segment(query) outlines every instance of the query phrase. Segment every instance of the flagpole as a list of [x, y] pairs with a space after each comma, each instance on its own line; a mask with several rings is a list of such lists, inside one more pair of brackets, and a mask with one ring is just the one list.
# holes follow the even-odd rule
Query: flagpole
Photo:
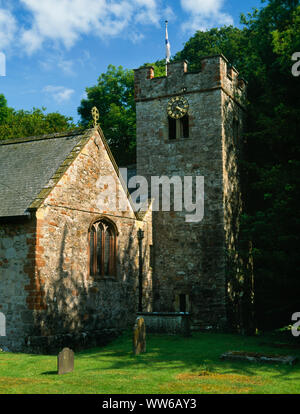
[[168, 51], [169, 45], [168, 36], [168, 32], [167, 28], [168, 26], [168, 22], [166, 19], [165, 23], [166, 31], [166, 41], [165, 39], [166, 43], [166, 76], [168, 76], [168, 64], [169, 60]]

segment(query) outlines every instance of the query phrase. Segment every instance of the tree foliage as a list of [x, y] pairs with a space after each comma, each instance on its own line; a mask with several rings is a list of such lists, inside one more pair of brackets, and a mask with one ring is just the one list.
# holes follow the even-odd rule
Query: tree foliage
[[152, 66], [154, 69], [155, 77], [167, 76], [166, 75], [166, 63], [164, 58], [163, 60], [159, 60], [153, 63], [146, 63], [142, 66], [145, 67]]
[[185, 44], [183, 50], [177, 53], [174, 57], [174, 61], [187, 59], [189, 66], [189, 70], [194, 71], [201, 70], [201, 57], [223, 54], [229, 61], [233, 65], [243, 72], [242, 70], [246, 64], [245, 57], [245, 47], [247, 43], [247, 30], [246, 28], [242, 30], [231, 26], [226, 26], [219, 28], [213, 28], [205, 32], [201, 31], [197, 31], [193, 37]]
[[30, 111], [20, 110], [15, 110], [7, 106], [7, 102], [3, 94], [0, 94], [0, 140], [47, 134], [75, 129], [76, 125], [72, 122], [72, 118], [64, 116], [56, 112], [47, 114], [45, 112], [45, 108], [40, 109], [34, 108]]
[[277, 326], [281, 323], [289, 323], [291, 316], [299, 305], [300, 281], [298, 276], [300, 269], [299, 255], [297, 247], [300, 243], [300, 220], [298, 204], [300, 197], [300, 166], [299, 155], [300, 149], [298, 124], [300, 117], [300, 85], [299, 78], [294, 77], [291, 72], [292, 63], [291, 56], [296, 51], [300, 51], [299, 33], [300, 29], [299, 23], [300, 9], [298, 1], [288, 0], [271, 0], [269, 4], [253, 17], [244, 20], [249, 34], [249, 56], [257, 56], [258, 68], [249, 68], [249, 102], [247, 128], [247, 150], [244, 171], [246, 212], [243, 225], [245, 236], [254, 240], [255, 252], [255, 269], [257, 300], [257, 314], [263, 326]]
[[81, 122], [83, 126], [91, 125], [91, 111], [93, 106], [97, 107], [100, 113], [100, 125], [115, 157], [119, 165], [125, 165], [135, 162], [136, 134], [135, 129], [136, 122], [134, 92], [134, 78], [133, 71], [124, 69], [120, 65], [117, 69], [114, 65], [109, 65], [106, 73], [100, 75], [97, 85], [86, 88], [87, 98], [82, 100], [78, 112], [81, 117]]

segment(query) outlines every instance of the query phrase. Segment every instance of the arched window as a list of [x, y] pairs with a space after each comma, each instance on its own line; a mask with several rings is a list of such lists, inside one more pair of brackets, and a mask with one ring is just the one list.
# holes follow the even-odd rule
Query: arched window
[[110, 221], [106, 220], [100, 220], [92, 224], [89, 235], [90, 251], [90, 275], [95, 277], [116, 276], [116, 228]]

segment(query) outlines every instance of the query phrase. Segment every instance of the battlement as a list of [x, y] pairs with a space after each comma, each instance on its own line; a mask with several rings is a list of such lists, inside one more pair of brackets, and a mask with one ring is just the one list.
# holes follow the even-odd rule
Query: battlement
[[135, 70], [135, 97], [136, 101], [150, 100], [179, 94], [183, 93], [187, 94], [191, 93], [218, 89], [222, 89], [226, 92], [242, 102], [242, 99], [246, 91], [246, 82], [240, 77], [238, 72], [234, 67], [230, 65], [227, 59], [222, 55], [204, 57], [201, 60], [201, 70], [197, 72], [188, 72], [188, 65], [187, 61], [173, 62], [168, 64], [167, 69], [167, 76], [159, 77], [155, 77], [155, 72], [153, 67], [143, 67]]

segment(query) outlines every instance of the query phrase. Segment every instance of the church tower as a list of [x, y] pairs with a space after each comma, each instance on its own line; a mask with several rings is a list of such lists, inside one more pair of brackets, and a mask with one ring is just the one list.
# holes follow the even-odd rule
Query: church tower
[[[167, 76], [156, 78], [152, 67], [145, 67], [135, 70], [135, 90], [137, 125], [137, 174], [146, 177], [150, 188], [151, 176], [181, 177], [184, 184], [184, 177], [193, 177], [194, 184], [197, 176], [204, 177], [204, 216], [200, 222], [187, 222], [185, 218], [188, 211], [177, 211], [171, 206], [171, 211], [153, 211], [153, 246], [149, 246], [153, 252], [153, 312], [190, 312], [194, 329], [223, 328], [228, 324], [228, 316], [237, 302], [238, 294], [235, 289], [238, 282], [240, 261], [237, 249], [240, 217], [242, 208], [240, 193], [239, 170], [238, 162], [241, 144], [241, 134], [243, 126], [245, 83], [223, 55], [218, 55], [201, 59], [201, 72], [188, 72], [187, 62], [177, 62], [168, 64]], [[194, 197], [196, 189], [193, 185]]]

